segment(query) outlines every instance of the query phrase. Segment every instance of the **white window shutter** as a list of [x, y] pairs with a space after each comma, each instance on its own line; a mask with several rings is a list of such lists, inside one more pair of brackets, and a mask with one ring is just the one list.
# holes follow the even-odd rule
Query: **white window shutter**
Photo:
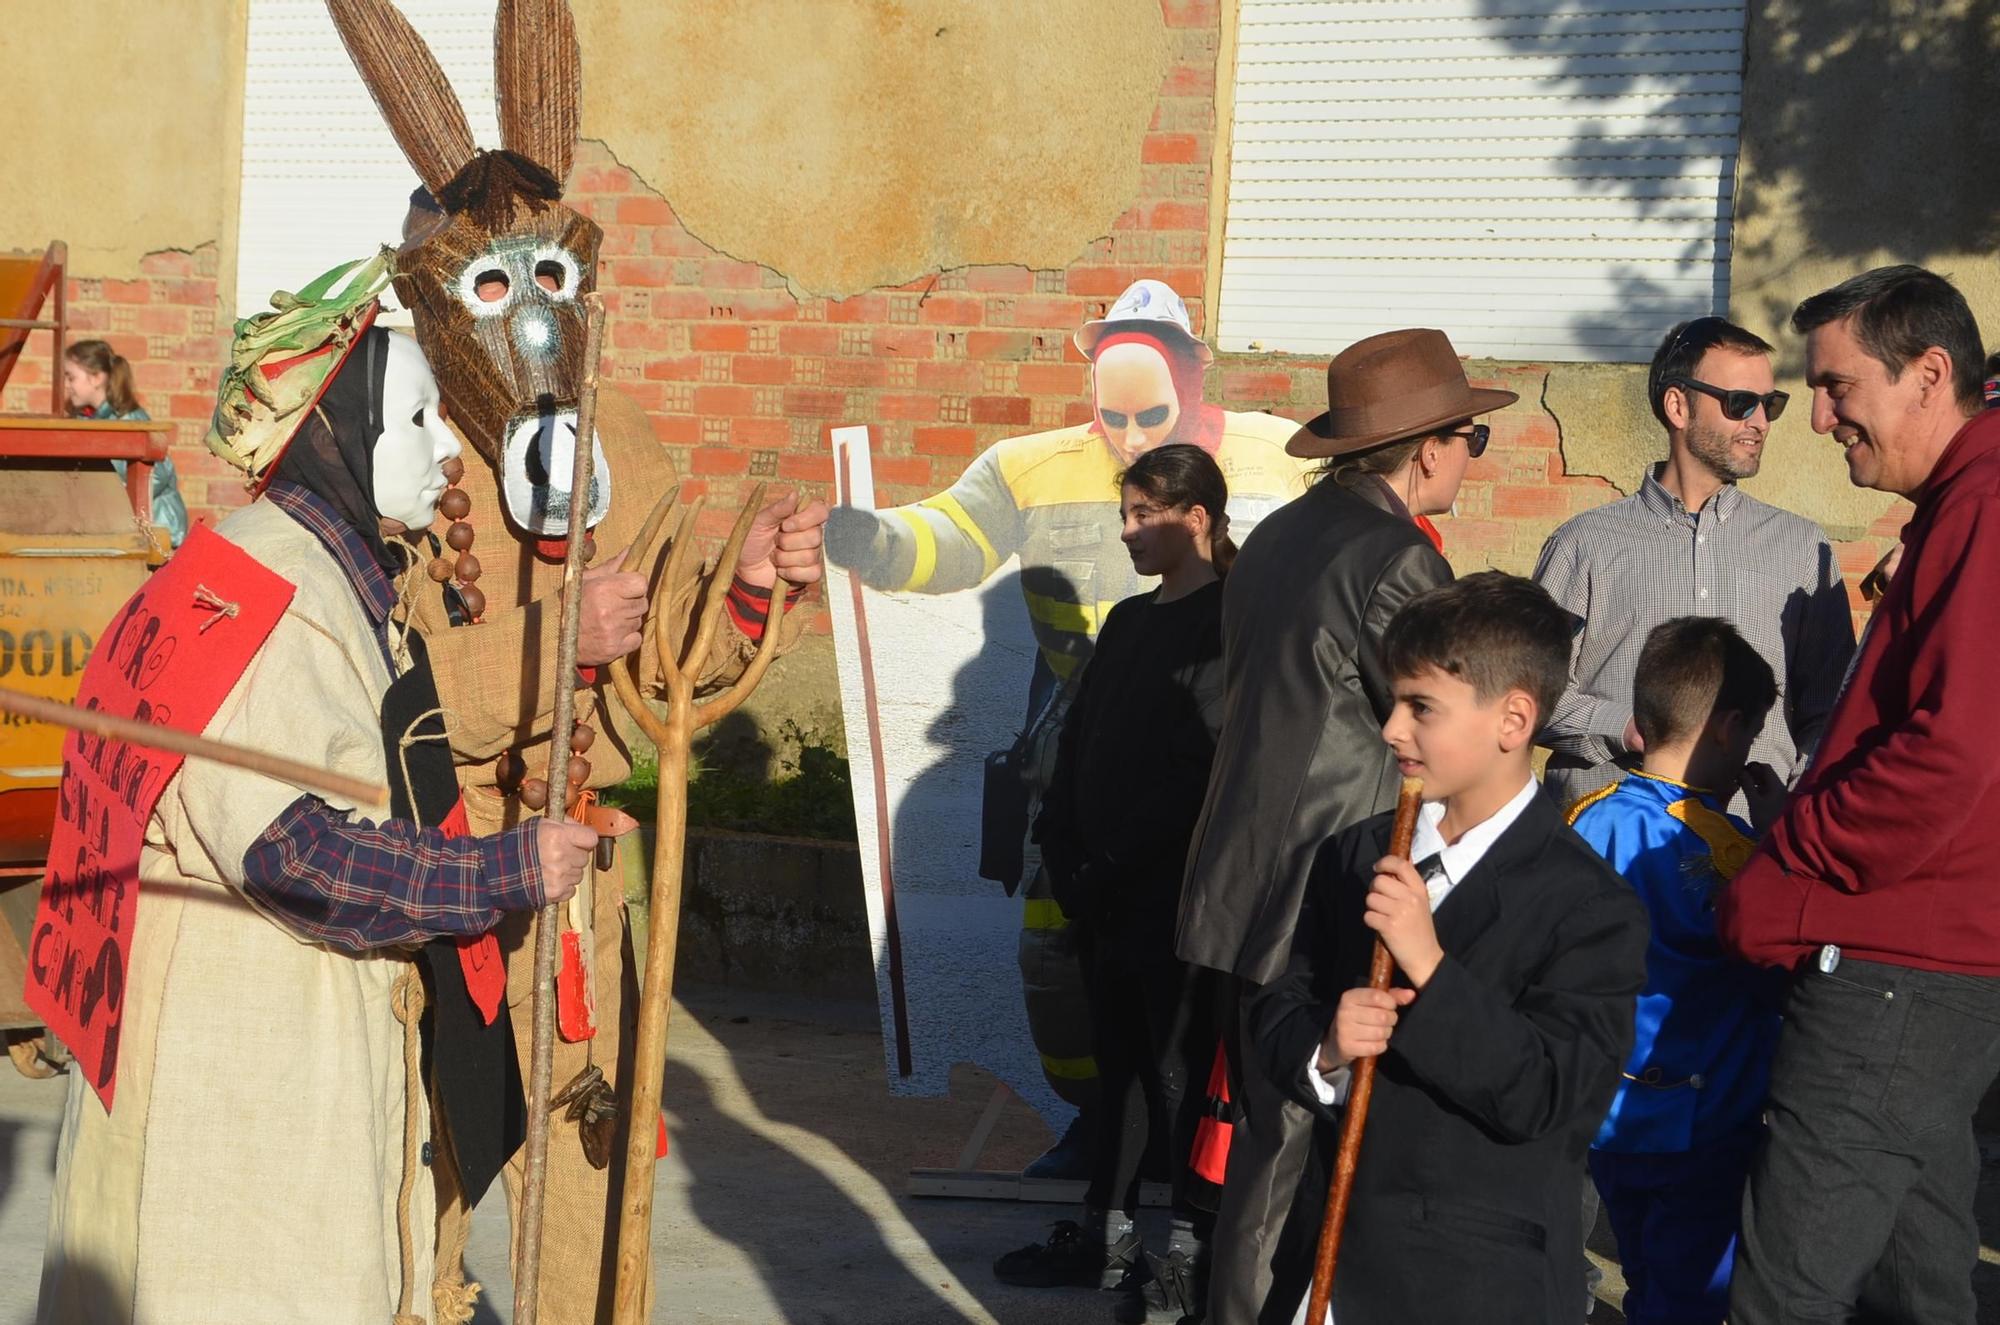
[[1365, 335], [1414, 324], [1444, 328], [1462, 354], [1514, 360], [1647, 361], [1673, 321], [1726, 310], [1743, 60], [1744, 0], [1587, 0], [1241, 0], [1228, 203], [1216, 331], [1221, 348], [1330, 355]]
[[[242, 180], [236, 296], [239, 317], [264, 310], [274, 289], [294, 290], [342, 261], [371, 255], [381, 244], [398, 244], [410, 194], [419, 184], [346, 53], [322, 0], [251, 0], [249, 7]], [[499, 144], [494, 100], [494, 0], [397, 0], [398, 7], [431, 48], [464, 106], [475, 137], [485, 147]]]

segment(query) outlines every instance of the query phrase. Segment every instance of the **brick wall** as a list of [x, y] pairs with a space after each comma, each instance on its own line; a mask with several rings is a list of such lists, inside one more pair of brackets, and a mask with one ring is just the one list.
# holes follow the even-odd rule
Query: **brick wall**
[[[1088, 420], [1087, 370], [1069, 335], [1141, 275], [1165, 279], [1184, 295], [1199, 330], [1204, 318], [1219, 11], [1211, 0], [1162, 0], [1174, 53], [1142, 151], [1142, 193], [1109, 230], [1060, 271], [997, 265], [959, 269], [841, 300], [793, 297], [780, 273], [728, 258], [686, 232], [666, 202], [597, 144], [583, 143], [567, 197], [606, 231], [600, 277], [612, 310], [606, 378], [644, 403], [687, 481], [683, 494], [710, 496], [707, 532], [719, 535], [740, 495], [756, 480], [831, 484], [823, 429], [839, 423], [868, 423], [875, 433], [877, 483], [884, 501], [909, 501], [947, 486], [980, 450], [1008, 436]], [[1569, 516], [1620, 495], [1602, 479], [1566, 474], [1555, 418], [1531, 407], [1501, 416], [1492, 449], [1469, 470], [1456, 518], [1444, 523], [1448, 549], [1461, 571], [1490, 566], [1525, 573], [1549, 530]], [[1307, 417], [1324, 407], [1324, 360], [1229, 355], [1209, 377], [1209, 396], [1226, 406]], [[1539, 401], [1545, 367], [1497, 364], [1485, 381]], [[1842, 563], [1855, 581], [1881, 553], [1879, 537], [1841, 548]], [[1896, 521], [1887, 518], [1875, 533], [1893, 536]]]
[[[1492, 417], [1493, 433], [1487, 453], [1470, 464], [1458, 498], [1456, 515], [1438, 520], [1449, 558], [1459, 574], [1490, 568], [1529, 574], [1546, 535], [1570, 516], [1626, 495], [1601, 477], [1567, 474], [1556, 417], [1537, 406], [1549, 367], [1535, 364], [1473, 364], [1473, 385], [1515, 391], [1523, 402]], [[1284, 356], [1223, 355], [1209, 383], [1209, 397], [1234, 409], [1261, 409], [1303, 420], [1325, 407], [1325, 361]], [[1867, 612], [1857, 586], [1896, 538], [1909, 510], [1898, 502], [1860, 539], [1835, 545], [1856, 614], [1857, 632]]]
[[1142, 275], [1164, 279], [1183, 294], [1199, 324], [1205, 273], [1218, 18], [1211, 0], [1163, 0], [1173, 56], [1142, 151], [1141, 194], [1111, 228], [1061, 271], [994, 265], [954, 270], [844, 299], [795, 298], [781, 274], [717, 253], [685, 231], [666, 202], [595, 143], [582, 144], [566, 198], [605, 229], [599, 280], [610, 309], [606, 379], [644, 404], [687, 481], [683, 493], [709, 495], [708, 530], [724, 530], [740, 494], [759, 479], [830, 484], [824, 429], [864, 421], [875, 430], [875, 478], [885, 500], [913, 500], [948, 484], [981, 449], [1005, 437], [1088, 420], [1086, 366], [1070, 334]]
[[[1069, 335], [1139, 276], [1162, 277], [1185, 296], [1198, 328], [1203, 325], [1219, 18], [1215, 0], [1161, 0], [1173, 53], [1142, 153], [1141, 194], [1111, 228], [1060, 271], [996, 265], [959, 269], [843, 299], [795, 298], [781, 274], [712, 250], [680, 225], [670, 205], [596, 143], [581, 143], [567, 198], [604, 228], [600, 281], [611, 312], [604, 380], [640, 401], [685, 478], [684, 497], [709, 496], [703, 532], [718, 538], [754, 481], [831, 484], [823, 430], [838, 423], [869, 423], [876, 433], [876, 476], [885, 501], [908, 501], [947, 486], [983, 448], [1008, 436], [1087, 420], [1087, 370]], [[216, 250], [150, 255], [137, 280], [72, 281], [75, 334], [103, 334], [134, 361], [147, 408], [179, 424], [173, 450], [191, 510], [211, 520], [242, 500], [241, 485], [200, 447], [229, 324], [216, 299]], [[1571, 514], [1619, 495], [1601, 479], [1566, 474], [1555, 419], [1534, 407], [1500, 415], [1492, 449], [1470, 469], [1456, 518], [1444, 523], [1448, 549], [1462, 571], [1488, 565], [1525, 572], [1548, 531]], [[1306, 417], [1324, 407], [1324, 361], [1232, 354], [1209, 376], [1210, 397], [1229, 406]], [[1840, 548], [1851, 583], [1873, 563], [1901, 518], [1891, 514], [1864, 540]], [[7, 410], [45, 409], [42, 368], [31, 356], [6, 391]], [[1494, 365], [1485, 380], [1538, 402], [1545, 369], [1532, 365]]]
[[[139, 400], [153, 418], [176, 424], [169, 448], [192, 516], [212, 521], [244, 499], [240, 477], [208, 452], [201, 442], [209, 424], [220, 367], [228, 351], [230, 321], [222, 311], [218, 290], [218, 249], [213, 243], [190, 252], [166, 251], [145, 255], [135, 277], [119, 278], [71, 275], [67, 283], [68, 340], [103, 339], [132, 363]], [[5, 413], [45, 414], [50, 410], [51, 332], [34, 333], [9, 378], [0, 405]]]

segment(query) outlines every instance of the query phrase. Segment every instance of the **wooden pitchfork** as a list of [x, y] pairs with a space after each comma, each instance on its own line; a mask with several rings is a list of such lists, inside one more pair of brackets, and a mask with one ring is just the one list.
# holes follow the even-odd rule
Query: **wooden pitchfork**
[[[1319, 1239], [1305, 1318], [1309, 1325], [1322, 1325], [1326, 1318], [1342, 1232], [1353, 1189], [1358, 1159], [1378, 1059], [1374, 1056], [1359, 1059], [1352, 1065], [1348, 1097], [1342, 1120], [1333, 1181], [1328, 1193], [1325, 1215]], [[1422, 798], [1423, 784], [1419, 778], [1402, 779], [1388, 854], [1408, 860]], [[1368, 987], [1385, 991], [1390, 987], [1395, 965], [1379, 935], [1374, 941]]]
[[[695, 683], [714, 644], [726, 596], [726, 582], [711, 583], [684, 651], [677, 653], [670, 607], [693, 546], [702, 501], [698, 499], [684, 511], [654, 594], [652, 612], [656, 646], [665, 680], [665, 717], [657, 715], [641, 693], [638, 653], [611, 669], [617, 697], [658, 749], [657, 815], [647, 950], [632, 1073], [632, 1098], [627, 1115], [628, 1136], [621, 1179], [614, 1306], [614, 1325], [643, 1325], [652, 1220], [657, 1120], [662, 1092], [682, 892], [691, 747], [696, 733], [729, 715], [756, 689], [775, 654], [787, 593], [784, 583], [775, 583], [758, 650], [737, 681], [725, 692], [696, 704]], [[733, 568], [764, 496], [765, 486], [759, 483], [740, 512], [717, 564]], [[664, 501], [647, 523], [624, 566], [630, 571], [650, 562], [666, 508]]]

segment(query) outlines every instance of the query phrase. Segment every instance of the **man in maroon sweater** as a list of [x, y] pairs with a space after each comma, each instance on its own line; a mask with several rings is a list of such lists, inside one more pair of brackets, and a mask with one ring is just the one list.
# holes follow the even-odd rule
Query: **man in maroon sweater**
[[1806, 337], [1813, 428], [1843, 445], [1852, 483], [1906, 496], [1916, 507], [1902, 533], [1902, 564], [1872, 619], [1812, 764], [1758, 853], [1717, 903], [1723, 942], [1754, 962], [1796, 970], [1767, 1102], [1768, 1134], [1751, 1176], [1730, 1310], [1732, 1325], [1847, 1320], [1858, 1308], [1898, 1322], [1973, 1322], [1972, 1273], [1979, 1251], [1972, 1204], [1980, 1163], [1970, 1120], [2000, 1063], [2000, 639], [2000, 411], [1981, 411], [1982, 339], [1968, 306], [1948, 281], [1915, 266], [1873, 270], [1803, 302], [1791, 322]]

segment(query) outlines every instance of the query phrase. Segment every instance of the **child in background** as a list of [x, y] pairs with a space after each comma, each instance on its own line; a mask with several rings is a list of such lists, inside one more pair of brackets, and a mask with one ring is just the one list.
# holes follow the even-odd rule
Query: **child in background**
[[1781, 778], [1767, 765], [1745, 762], [1777, 694], [1772, 669], [1726, 620], [1683, 616], [1653, 629], [1637, 662], [1633, 718], [1645, 745], [1642, 769], [1580, 801], [1569, 813], [1574, 828], [1632, 885], [1649, 912], [1652, 928], [1634, 1046], [1613, 1104], [1592, 1146], [1588, 1164], [1612, 1224], [1627, 1285], [1622, 1311], [1631, 1325], [1719, 1325], [1725, 1318], [1744, 1185], [1755, 1143], [1778, 1029], [1782, 976], [1726, 957], [1717, 940], [1714, 898], [1751, 854], [1751, 829], [1723, 810], [1740, 785], [1759, 832], [1776, 815], [1785, 793]]
[[[1352, 1062], [1381, 1055], [1330, 1311], [1341, 1325], [1442, 1321], [1504, 1325], [1573, 1319], [1583, 1268], [1578, 1198], [1585, 1153], [1631, 1046], [1634, 1000], [1644, 981], [1645, 910], [1540, 791], [1530, 766], [1533, 737], [1567, 684], [1572, 620], [1529, 580], [1487, 571], [1416, 596], [1392, 619], [1381, 645], [1396, 704], [1382, 730], [1404, 775], [1422, 778], [1425, 798], [1409, 860], [1386, 855], [1392, 815], [1368, 818], [1329, 839], [1317, 855], [1285, 974], [1252, 1003], [1252, 1042], [1263, 1071], [1322, 1118], [1279, 1252], [1266, 1319], [1285, 1319], [1306, 1294]], [[1375, 937], [1394, 958], [1398, 979], [1388, 992], [1365, 987]]]
[[[150, 416], [138, 401], [131, 364], [104, 340], [94, 339], [71, 343], [64, 355], [64, 381], [70, 416], [89, 420], [108, 421], [148, 420]], [[189, 516], [177, 485], [176, 471], [171, 459], [164, 458], [153, 465], [151, 476], [151, 510], [153, 523], [167, 530], [173, 547], [178, 548], [188, 534]], [[111, 463], [121, 479], [125, 476], [126, 462], [114, 459]]]

